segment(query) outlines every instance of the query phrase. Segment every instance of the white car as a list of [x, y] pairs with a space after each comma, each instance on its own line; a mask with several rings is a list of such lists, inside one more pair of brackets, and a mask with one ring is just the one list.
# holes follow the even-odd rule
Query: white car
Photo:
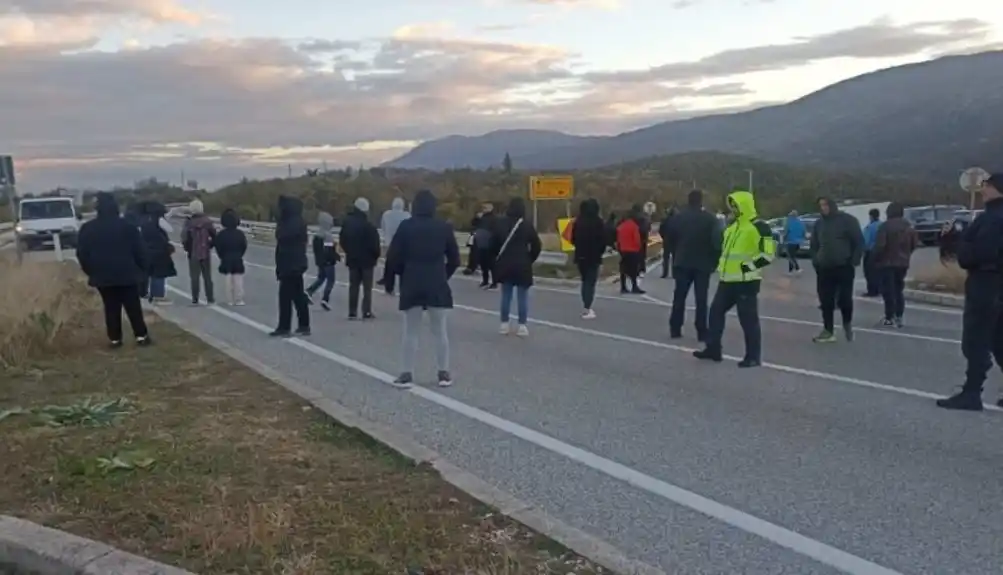
[[22, 249], [29, 250], [55, 245], [55, 237], [58, 235], [62, 248], [76, 248], [81, 216], [77, 211], [72, 198], [64, 197], [46, 197], [44, 198], [27, 198], [19, 200], [15, 235], [16, 239]]

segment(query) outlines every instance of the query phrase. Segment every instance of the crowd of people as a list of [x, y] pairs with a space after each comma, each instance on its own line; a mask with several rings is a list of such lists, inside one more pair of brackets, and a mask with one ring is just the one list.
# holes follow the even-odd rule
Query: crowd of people
[[[403, 315], [403, 352], [397, 385], [405, 387], [414, 383], [414, 363], [423, 316], [428, 315], [435, 341], [438, 384], [452, 385], [447, 318], [454, 301], [449, 281], [462, 264], [452, 225], [436, 217], [436, 198], [430, 190], [417, 192], [408, 213], [403, 198], [396, 199], [377, 226], [369, 220], [370, 203], [364, 198], [357, 199], [343, 220], [336, 239], [334, 217], [321, 213], [311, 242], [300, 199], [279, 198], [274, 250], [278, 297], [278, 322], [272, 337], [310, 336], [310, 305], [322, 287], [321, 306], [329, 312], [336, 266], [343, 258], [349, 274], [348, 319], [373, 320], [372, 295], [376, 267], [386, 247], [384, 273], [376, 283], [392, 296], [399, 290], [399, 308]], [[727, 313], [734, 307], [744, 336], [745, 353], [738, 365], [744, 369], [762, 365], [762, 340], [757, 302], [765, 268], [776, 259], [778, 239], [759, 216], [752, 193], [738, 189], [727, 196], [728, 217], [705, 210], [703, 192], [694, 189], [681, 210], [669, 209], [658, 227], [663, 241], [662, 273], [675, 279], [668, 336], [682, 338], [689, 292], [694, 292], [696, 337], [705, 346], [692, 354], [700, 360], [723, 361], [722, 337]], [[818, 199], [819, 217], [810, 231], [808, 249], [815, 276], [822, 327], [814, 343], [836, 343], [835, 314], [838, 309], [845, 340], [853, 341], [856, 268], [863, 266], [868, 295], [884, 297], [884, 326], [903, 328], [905, 279], [918, 238], [899, 203], [889, 204], [883, 221], [875, 209], [864, 227], [828, 197]], [[79, 263], [104, 301], [107, 332], [113, 346], [122, 346], [122, 310], [128, 318], [140, 346], [152, 342], [142, 316], [141, 299], [165, 305], [165, 280], [177, 276], [164, 206], [148, 203], [122, 217], [112, 195], [98, 194], [96, 219], [81, 227], [77, 251]], [[981, 391], [993, 358], [1003, 366], [1003, 175], [998, 173], [983, 183], [984, 214], [972, 222], [954, 244], [958, 263], [967, 273], [962, 349], [969, 366], [962, 391], [937, 403], [947, 409], [982, 410]], [[465, 274], [481, 271], [482, 289], [500, 289], [499, 333], [529, 336], [529, 295], [542, 245], [521, 198], [513, 198], [502, 215], [486, 203], [473, 221]], [[605, 219], [597, 200], [582, 200], [570, 230], [580, 280], [583, 319], [596, 319], [594, 304], [604, 259], [611, 248], [619, 254], [620, 289], [623, 294], [644, 294], [638, 281], [645, 267], [651, 222], [638, 204], [622, 220], [610, 213]], [[223, 212], [219, 231], [195, 199], [180, 234], [191, 280], [192, 303], [198, 305], [204, 290], [206, 304], [215, 304], [211, 262], [215, 251], [230, 305], [244, 305], [243, 279], [247, 241], [234, 210]], [[802, 273], [797, 254], [809, 233], [796, 212], [790, 212], [778, 242], [786, 247], [789, 274]], [[316, 280], [306, 287], [309, 245], [317, 272]], [[713, 299], [708, 302], [711, 278], [719, 280]]]

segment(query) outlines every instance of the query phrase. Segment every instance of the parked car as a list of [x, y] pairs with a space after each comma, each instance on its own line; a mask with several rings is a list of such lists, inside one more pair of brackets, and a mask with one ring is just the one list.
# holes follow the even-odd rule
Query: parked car
[[[783, 231], [786, 217], [776, 218], [766, 221], [771, 228], [774, 241], [777, 242], [777, 253], [779, 257], [787, 257], [787, 246], [783, 239]], [[806, 214], [798, 217], [804, 224], [806, 232], [805, 237], [798, 249], [797, 257], [802, 257], [807, 256], [810, 246], [810, 240], [813, 227], [820, 214]]]
[[955, 218], [955, 214], [965, 210], [964, 206], [958, 205], [930, 205], [906, 208], [903, 216], [910, 222], [917, 233], [922, 244], [926, 246], [938, 245], [943, 231]]

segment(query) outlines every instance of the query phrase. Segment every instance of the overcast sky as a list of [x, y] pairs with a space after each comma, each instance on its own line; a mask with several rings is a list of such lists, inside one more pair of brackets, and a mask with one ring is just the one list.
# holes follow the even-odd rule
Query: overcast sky
[[14, 155], [21, 191], [128, 184], [147, 176], [179, 182], [182, 174], [212, 189], [240, 178], [285, 174], [287, 163], [298, 173], [309, 167], [374, 164], [402, 153], [421, 141], [458, 133], [472, 135], [500, 128], [551, 128], [579, 134], [609, 134], [671, 118], [790, 100], [842, 79], [873, 70], [948, 54], [1003, 47], [1003, 13], [997, 0], [918, 1], [914, 0], [449, 0], [366, 0], [362, 2], [299, 0], [0, 0], [0, 154]]

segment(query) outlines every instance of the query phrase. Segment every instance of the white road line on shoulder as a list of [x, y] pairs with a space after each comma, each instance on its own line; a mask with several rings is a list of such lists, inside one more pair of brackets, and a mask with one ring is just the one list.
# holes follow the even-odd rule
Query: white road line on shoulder
[[[433, 391], [422, 387], [414, 387], [405, 391], [458, 414], [491, 427], [679, 505], [705, 515], [850, 575], [905, 575], [798, 533], [651, 476], [619, 463]], [[376, 368], [321, 347], [299, 338], [292, 337], [280, 340], [392, 386], [393, 376]], [[271, 328], [238, 313], [212, 305], [208, 309], [262, 333], [268, 333]], [[168, 284], [168, 291], [189, 299], [191, 294]]]

